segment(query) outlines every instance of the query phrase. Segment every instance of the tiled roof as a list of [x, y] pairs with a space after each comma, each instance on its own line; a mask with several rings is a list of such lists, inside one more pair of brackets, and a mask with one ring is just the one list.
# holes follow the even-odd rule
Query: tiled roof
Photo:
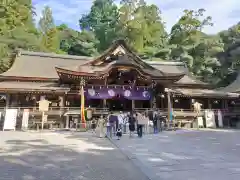
[[171, 90], [174, 92], [182, 95], [196, 97], [223, 97], [234, 98], [238, 98], [239, 96], [239, 94], [235, 93], [231, 93], [218, 90], [201, 89], [191, 89], [183, 88], [185, 89], [180, 88], [176, 88]]
[[24, 77], [35, 77], [42, 78], [57, 79], [59, 78], [57, 73], [55, 69], [56, 66], [66, 66], [70, 65], [75, 66], [79, 65], [93, 58], [87, 57], [76, 56], [66, 55], [61, 55], [49, 53], [31, 52], [25, 51], [21, 51], [21, 55], [17, 56], [11, 68], [7, 71], [1, 74], [0, 76]]
[[105, 57], [108, 51], [114, 51], [118, 44], [122, 44], [124, 48], [128, 51], [131, 58], [136, 58], [132, 62], [136, 65], [143, 68], [142, 70], [149, 74], [153, 76], [177, 76], [181, 77], [184, 73], [185, 74], [180, 80], [175, 83], [176, 84], [182, 85], [186, 84], [191, 85], [191, 84], [198, 85], [205, 85], [206, 83], [198, 80], [191, 75], [186, 67], [184, 63], [178, 62], [165, 62], [143, 61], [135, 54], [129, 49], [124, 41], [116, 41], [103, 55], [97, 58], [91, 57], [78, 56], [66, 55], [61, 55], [50, 53], [31, 52], [25, 51], [20, 51], [20, 54], [16, 57], [14, 62], [11, 68], [7, 71], [1, 74], [0, 77], [1, 79], [8, 77], [13, 78], [17, 77], [30, 78], [41, 78], [52, 79], [56, 80], [60, 78], [59, 77], [56, 71], [56, 67], [62, 68], [79, 70], [87, 72], [96, 71], [101, 71], [107, 68], [105, 67], [90, 67], [92, 62], [99, 58]]
[[60, 86], [56, 83], [52, 83], [34, 82], [26, 82], [8, 81], [2, 81], [4, 82], [0, 82], [0, 89], [3, 90], [10, 90], [24, 91], [61, 91], [65, 92], [69, 90], [69, 88], [63, 87], [58, 87]]
[[178, 73], [182, 73], [186, 74], [178, 81], [174, 83], [181, 85], [179, 84], [185, 85], [183, 84], [194, 85], [207, 85], [207, 83], [205, 83], [197, 79], [193, 76], [190, 73], [188, 69], [185, 64], [181, 62], [167, 61], [145, 61], [155, 68], [165, 73], [172, 73], [170, 72]]

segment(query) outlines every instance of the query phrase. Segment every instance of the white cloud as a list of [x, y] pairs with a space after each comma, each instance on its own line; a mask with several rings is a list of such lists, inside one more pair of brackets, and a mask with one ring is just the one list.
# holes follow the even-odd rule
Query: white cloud
[[[170, 29], [173, 24], [177, 22], [177, 20], [181, 15], [184, 9], [192, 9], [196, 10], [200, 8], [204, 8], [206, 10], [205, 14], [211, 16], [213, 19], [214, 26], [212, 27], [208, 27], [204, 30], [209, 33], [215, 33], [228, 28], [229, 27], [235, 24], [239, 21], [239, 15], [238, 17], [236, 12], [235, 16], [231, 16], [231, 12], [234, 11], [238, 10], [240, 16], [240, 1], [238, 0], [193, 0], [195, 1], [187, 0], [183, 0], [179, 1], [175, 0], [167, 0], [163, 2], [155, 0], [148, 0], [149, 2], [151, 1], [156, 3], [162, 11], [163, 18], [167, 25], [168, 30]], [[164, 8], [164, 7], [168, 7], [169, 8]], [[171, 4], [173, 4], [172, 8]]]
[[[172, 25], [176, 23], [180, 16], [181, 16], [184, 9], [191, 9], [196, 10], [203, 7], [206, 11], [206, 15], [212, 16], [214, 25], [213, 27], [207, 27], [204, 31], [208, 33], [215, 33], [225, 29], [235, 24], [239, 21], [240, 11], [240, 0], [179, 0], [162, 0], [164, 1], [156, 0], [145, 0], [149, 3], [153, 3], [157, 5], [161, 9], [162, 13], [163, 20], [166, 22], [166, 26], [169, 32]], [[81, 15], [87, 13], [91, 6], [93, 0], [41, 0], [42, 1], [37, 0], [33, 0], [34, 6], [35, 4], [36, 11], [38, 15], [36, 19], [38, 19], [44, 6], [47, 5], [51, 7], [53, 12], [54, 17], [57, 23], [66, 23], [70, 26], [74, 28], [78, 28], [78, 21]]]
[[71, 27], [76, 29], [80, 29], [77, 27], [79, 26], [78, 23], [80, 16], [88, 12], [91, 6], [92, 1], [90, 0], [67, 0], [69, 1], [61, 0], [40, 0], [42, 1], [37, 0], [33, 0], [34, 8], [35, 6], [37, 17], [36, 15], [36, 19], [37, 23], [41, 16], [41, 13], [45, 6], [49, 6], [52, 10], [54, 18], [57, 23], [65, 23], [69, 25]]

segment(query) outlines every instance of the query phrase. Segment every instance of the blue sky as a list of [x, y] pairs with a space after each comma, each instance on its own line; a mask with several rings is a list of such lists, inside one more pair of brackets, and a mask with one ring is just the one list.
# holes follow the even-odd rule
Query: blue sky
[[[176, 23], [180, 16], [181, 16], [184, 9], [192, 9], [196, 10], [200, 8], [206, 9], [206, 15], [212, 16], [214, 25], [213, 27], [208, 27], [204, 29], [205, 32], [210, 34], [218, 32], [227, 28], [235, 24], [240, 21], [240, 0], [146, 0], [147, 3], [153, 3], [157, 5], [162, 12], [163, 19], [166, 23], [167, 30], [169, 31], [172, 25]], [[33, 0], [37, 15], [36, 20], [40, 18], [43, 7], [47, 5], [52, 8], [54, 18], [57, 24], [66, 23], [70, 27], [75, 29], [79, 29], [78, 21], [82, 14], [86, 14], [90, 9], [93, 0]]]

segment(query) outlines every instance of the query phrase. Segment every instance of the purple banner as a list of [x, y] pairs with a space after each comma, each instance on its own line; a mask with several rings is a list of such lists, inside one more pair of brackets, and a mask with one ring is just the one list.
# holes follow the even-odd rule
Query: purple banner
[[151, 94], [148, 90], [142, 89], [131, 89], [113, 88], [105, 88], [97, 89], [89, 88], [85, 90], [85, 91], [87, 99], [104, 99], [121, 98], [125, 98], [131, 100], [150, 100], [151, 98]]
[[96, 89], [90, 89], [90, 88], [86, 90], [87, 95], [85, 96], [89, 99], [110, 99], [115, 98], [119, 93], [120, 95], [119, 89], [110, 89], [106, 88]]
[[122, 92], [122, 96], [123, 94], [124, 98], [131, 100], [150, 100], [151, 96], [149, 91], [145, 90], [134, 90], [136, 89], [132, 90], [131, 89], [127, 90], [123, 90]]

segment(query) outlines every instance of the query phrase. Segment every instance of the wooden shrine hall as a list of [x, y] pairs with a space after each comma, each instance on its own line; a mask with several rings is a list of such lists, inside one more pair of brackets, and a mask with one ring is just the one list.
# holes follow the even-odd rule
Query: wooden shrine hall
[[0, 92], [2, 96], [0, 103], [2, 109], [7, 108], [29, 109], [32, 114], [37, 113], [37, 102], [41, 99], [46, 99], [51, 101], [49, 114], [60, 115], [63, 111], [80, 110], [80, 89], [82, 85], [85, 92], [85, 103], [86, 107], [95, 108], [96, 110], [115, 111], [119, 111], [144, 110], [152, 108], [157, 108], [166, 111], [170, 104], [177, 116], [183, 118], [193, 115], [192, 101], [199, 101], [202, 105], [202, 109], [227, 109], [232, 106], [239, 98], [239, 94], [227, 91], [215, 90], [208, 84], [198, 80], [190, 74], [185, 64], [181, 62], [163, 61], [149, 61], [143, 60], [131, 50], [123, 40], [117, 40], [105, 52], [98, 57], [88, 57], [35, 52], [20, 51], [16, 52], [14, 60], [10, 69], [0, 75]]

